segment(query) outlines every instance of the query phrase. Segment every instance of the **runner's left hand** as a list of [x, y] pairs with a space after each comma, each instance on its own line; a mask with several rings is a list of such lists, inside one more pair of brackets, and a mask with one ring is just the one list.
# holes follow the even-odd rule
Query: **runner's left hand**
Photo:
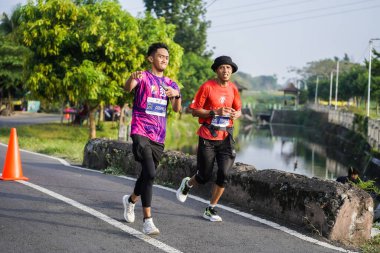
[[170, 98], [174, 97], [179, 96], [179, 91], [176, 90], [170, 87], [169, 86], [165, 92], [166, 96], [168, 96]]

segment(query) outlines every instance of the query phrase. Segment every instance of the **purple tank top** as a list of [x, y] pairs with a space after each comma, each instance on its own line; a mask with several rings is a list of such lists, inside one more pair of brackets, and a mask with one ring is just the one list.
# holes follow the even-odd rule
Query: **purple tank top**
[[169, 103], [169, 98], [166, 96], [164, 87], [169, 86], [179, 91], [178, 85], [170, 79], [166, 77], [159, 77], [154, 75], [148, 71], [144, 71], [142, 74], [142, 78], [136, 79], [139, 82], [135, 88], [135, 92], [133, 104], [131, 128], [131, 135], [138, 134], [146, 137], [153, 141], [160, 143], [164, 143], [166, 134], [166, 127], [167, 107]]

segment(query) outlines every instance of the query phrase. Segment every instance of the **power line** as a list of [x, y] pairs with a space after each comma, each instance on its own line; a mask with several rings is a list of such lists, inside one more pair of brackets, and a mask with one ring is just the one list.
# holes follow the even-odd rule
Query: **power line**
[[362, 52], [360, 59], [359, 57], [359, 60], [363, 59], [364, 61], [366, 59], [366, 55], [368, 51], [369, 47], [368, 42], [367, 45], [365, 49], [363, 50], [363, 54]]
[[[310, 0], [302, 0], [304, 1], [300, 1], [288, 3], [284, 4], [276, 5], [269, 6], [257, 9], [255, 9], [243, 12], [244, 13], [248, 13], [247, 12], [251, 13], [260, 11], [265, 10], [277, 8], [293, 6], [294, 5], [305, 3], [310, 3]], [[211, 15], [210, 18], [213, 18], [227, 15], [228, 14], [232, 14], [230, 13], [225, 14], [215, 15], [216, 16]], [[239, 12], [240, 15], [242, 12]], [[230, 8], [230, 10], [232, 9], [234, 8]]]
[[[215, 9], [211, 11], [215, 12], [222, 11], [222, 12], [227, 10], [228, 11], [233, 10], [231, 9], [236, 9], [245, 8], [251, 6], [253, 6], [265, 4], [272, 2], [279, 1], [281, 0], [267, 0], [265, 1], [259, 2], [247, 4], [245, 5], [236, 6], [227, 8]], [[216, 0], [213, 2], [214, 3]]]
[[211, 33], [215, 33], [233, 31], [238, 31], [261, 27], [288, 23], [295, 22], [303, 20], [313, 19], [330, 16], [343, 14], [345, 13], [349, 13], [364, 10], [371, 9], [380, 7], [380, 5], [373, 5], [375, 6], [371, 6], [363, 8], [359, 8], [345, 11], [332, 13], [321, 15], [317, 15], [308, 17], [292, 19], [288, 20], [275, 22], [257, 25], [251, 26], [236, 27], [232, 29], [223, 30], [209, 31]]
[[213, 1], [204, 8], [207, 9], [218, 0], [215, 0]]
[[350, 6], [365, 3], [363, 2], [374, 1], [376, 0], [366, 0], [364, 1], [351, 3], [332, 6], [320, 8], [313, 9], [296, 12], [282, 15], [270, 17], [259, 18], [243, 21], [241, 21], [237, 23], [222, 24], [220, 25], [212, 26], [212, 28], [223, 26], [223, 27], [230, 26], [238, 25], [242, 23], [246, 23], [256, 21], [260, 21], [264, 20], [280, 18], [285, 17], [294, 16], [300, 14], [305, 14], [313, 12], [318, 12], [318, 11], [335, 9], [337, 8]]

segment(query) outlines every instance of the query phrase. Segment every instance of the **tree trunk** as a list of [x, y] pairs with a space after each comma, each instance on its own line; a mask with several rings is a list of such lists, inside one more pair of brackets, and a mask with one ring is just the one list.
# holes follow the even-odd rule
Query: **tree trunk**
[[8, 94], [8, 100], [6, 108], [7, 110], [7, 115], [5, 116], [11, 116], [11, 115], [13, 111], [12, 101], [12, 97], [9, 91]]
[[65, 115], [64, 113], [65, 107], [65, 102], [62, 103], [61, 112], [61, 124], [63, 124]]
[[96, 138], [96, 118], [95, 116], [97, 111], [97, 107], [90, 109], [89, 118], [89, 126], [90, 124], [89, 131], [89, 138], [92, 139]]
[[101, 104], [99, 106], [99, 122], [103, 122], [104, 120], [104, 106], [105, 105]]
[[128, 131], [129, 124], [126, 124], [127, 120], [128, 121], [127, 117], [129, 108], [127, 103], [125, 103], [121, 110], [119, 121], [119, 125], [118, 140], [121, 141], [127, 141], [128, 139]]

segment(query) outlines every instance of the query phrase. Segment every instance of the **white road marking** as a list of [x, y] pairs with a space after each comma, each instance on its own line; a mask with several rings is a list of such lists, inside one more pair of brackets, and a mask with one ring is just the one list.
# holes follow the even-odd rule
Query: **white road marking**
[[[324, 242], [318, 240], [304, 235], [298, 232], [288, 228], [280, 225], [274, 222], [240, 211], [236, 209], [232, 208], [219, 204], [218, 203], [217, 207], [224, 210], [231, 212], [235, 214], [246, 218], [269, 226], [296, 237], [300, 239], [320, 246], [335, 250], [342, 252], [353, 253], [357, 253], [359, 252], [352, 251]], [[209, 204], [209, 200], [206, 200], [199, 197], [195, 196], [189, 194], [187, 197], [206, 204]], [[176, 190], [159, 185], [154, 185], [155, 187], [176, 193]], [[120, 176], [126, 178], [128, 177]]]
[[42, 187], [26, 181], [16, 180], [20, 183], [51, 196], [68, 204], [92, 215], [99, 219], [104, 221], [109, 224], [131, 235], [164, 251], [170, 253], [182, 253], [178, 250], [149, 236], [146, 235], [126, 225], [106, 215], [80, 203], [72, 199], [68, 198], [64, 196]]
[[[280, 225], [276, 223], [238, 210], [233, 208], [218, 204], [217, 206], [220, 208], [246, 218], [266, 225], [296, 237], [300, 239], [311, 243], [317, 245], [324, 247], [342, 252], [353, 253], [357, 253], [359, 252], [349, 250], [339, 247], [333, 245], [304, 235], [298, 232], [288, 228]], [[70, 165], [68, 162], [62, 159], [54, 157], [25, 150], [21, 150], [24, 152], [33, 154], [57, 160], [65, 166], [82, 170], [94, 172], [98, 173], [102, 173], [102, 172], [95, 170]], [[128, 228], [128, 230], [132, 230], [135, 236], [135, 233], [139, 233], [140, 235], [135, 237], [141, 238], [146, 238], [146, 236], [140, 232], [121, 223], [92, 209], [92, 210], [101, 215], [107, 217], [117, 223]], [[191, 198], [197, 201], [208, 204], [210, 201], [189, 194], [188, 198]], [[154, 187], [166, 190], [171, 192], [176, 193], [176, 190], [174, 189], [159, 185], [154, 185]], [[118, 176], [131, 181], [136, 181], [136, 179], [131, 177], [123, 176]], [[168, 246], [170, 248], [177, 251], [166, 251], [169, 252], [181, 252], [177, 250]], [[165, 245], [165, 244], [151, 238], [147, 238], [158, 242], [159, 243]], [[75, 202], [86, 208], [89, 208], [77, 202]], [[27, 183], [24, 181], [20, 181], [18, 182]], [[3, 144], [0, 143], [0, 145], [8, 146]], [[149, 240], [147, 242], [152, 244]], [[106, 222], [111, 223], [106, 220]]]

